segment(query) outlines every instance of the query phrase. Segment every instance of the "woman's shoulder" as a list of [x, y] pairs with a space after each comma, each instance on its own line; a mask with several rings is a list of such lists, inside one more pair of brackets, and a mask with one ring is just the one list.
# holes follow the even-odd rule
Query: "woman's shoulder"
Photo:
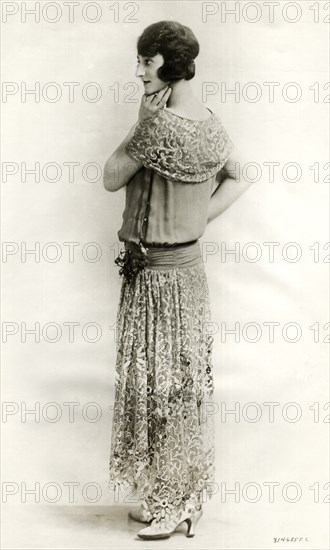
[[[203, 107], [204, 110], [199, 111], [200, 118], [193, 118], [193, 112], [189, 110], [189, 117], [187, 112], [184, 113], [174, 109], [165, 107], [167, 108], [161, 108], [154, 111], [147, 115], [139, 125], [149, 129], [152, 128], [156, 128], [164, 123], [170, 133], [180, 130], [188, 130], [190, 134], [192, 127], [196, 130], [206, 128], [214, 130], [222, 126], [221, 120], [218, 114], [207, 107]], [[198, 114], [195, 110], [195, 116]]]
[[169, 108], [165, 108], [164, 111], [185, 120], [196, 122], [203, 122], [210, 119], [214, 113], [208, 108], [201, 105], [196, 108], [185, 111]]
[[136, 129], [133, 137], [127, 146], [127, 151], [134, 159], [142, 161], [145, 167], [154, 169], [164, 176], [184, 182], [201, 182], [207, 179], [220, 170], [227, 158], [231, 147], [231, 143], [225, 129], [217, 115], [211, 113], [209, 118], [203, 121], [189, 120], [176, 114], [170, 113], [165, 109], [160, 109], [145, 118]]

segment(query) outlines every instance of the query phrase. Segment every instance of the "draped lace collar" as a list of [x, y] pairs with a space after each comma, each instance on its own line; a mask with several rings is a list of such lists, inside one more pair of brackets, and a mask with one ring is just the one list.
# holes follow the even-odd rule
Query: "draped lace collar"
[[225, 163], [233, 147], [232, 143], [218, 115], [213, 113], [205, 120], [186, 119], [165, 109], [160, 109], [145, 117], [137, 126], [133, 136], [126, 148], [128, 154], [133, 158], [142, 162], [145, 167], [152, 169], [166, 177], [178, 181], [196, 183], [204, 181], [217, 173]]

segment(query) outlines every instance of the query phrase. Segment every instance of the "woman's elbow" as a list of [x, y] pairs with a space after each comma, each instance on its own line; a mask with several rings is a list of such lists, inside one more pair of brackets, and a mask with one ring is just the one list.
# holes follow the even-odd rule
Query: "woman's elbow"
[[116, 190], [114, 187], [112, 179], [110, 178], [104, 173], [103, 176], [103, 185], [106, 191], [112, 192]]
[[103, 174], [103, 185], [106, 190], [110, 192], [114, 192], [118, 190], [119, 186], [119, 183], [120, 182], [116, 181], [116, 171], [113, 169], [109, 169], [109, 163], [107, 162], [104, 167]]

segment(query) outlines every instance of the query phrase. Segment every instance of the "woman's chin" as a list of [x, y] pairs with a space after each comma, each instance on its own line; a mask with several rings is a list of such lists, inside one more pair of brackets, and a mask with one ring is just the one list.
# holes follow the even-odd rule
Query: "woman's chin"
[[166, 88], [167, 85], [166, 85], [159, 87], [149, 88], [148, 86], [150, 85], [146, 85], [145, 87], [144, 85], [145, 95], [148, 96], [153, 95], [159, 92], [165, 88]]

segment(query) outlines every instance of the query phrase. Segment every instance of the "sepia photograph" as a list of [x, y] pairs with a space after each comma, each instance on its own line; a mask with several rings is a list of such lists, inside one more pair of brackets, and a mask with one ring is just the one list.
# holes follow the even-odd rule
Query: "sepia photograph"
[[233, 550], [327, 550], [330, 546], [329, 496], [330, 492], [329, 275], [330, 251], [329, 217], [330, 147], [330, 1], [317, 1], [79, 0], [1, 1], [1, 450], [1, 547], [5, 550], [52, 550], [170, 548]]

